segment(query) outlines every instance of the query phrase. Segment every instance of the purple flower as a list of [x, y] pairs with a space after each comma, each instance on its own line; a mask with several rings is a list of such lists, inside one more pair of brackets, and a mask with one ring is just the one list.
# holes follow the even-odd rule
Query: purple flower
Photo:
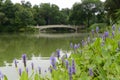
[[43, 71], [46, 73], [47, 71], [48, 70]]
[[32, 61], [31, 65], [33, 71], [34, 69], [34, 63]]
[[72, 73], [75, 74], [76, 72], [75, 66], [75, 62], [76, 61], [72, 60]]
[[90, 37], [88, 35], [87, 42], [90, 43]]
[[66, 69], [68, 69], [69, 64], [68, 60], [65, 61]]
[[104, 36], [106, 39], [109, 35], [109, 32], [105, 31], [107, 32], [104, 32]]
[[55, 57], [52, 56], [50, 59], [51, 60], [51, 64], [54, 69], [56, 69], [56, 61]]
[[26, 66], [26, 54], [23, 54], [22, 57], [24, 65], [25, 68]]
[[105, 38], [104, 34], [101, 36], [102, 40], [105, 40]]
[[38, 67], [38, 71], [40, 75], [41, 73], [41, 67]]
[[17, 63], [18, 63], [16, 59], [15, 58], [14, 62], [16, 69], [17, 67]]
[[120, 32], [120, 28], [119, 26], [119, 30]]
[[115, 34], [114, 31], [112, 31], [112, 35], [114, 38]]
[[19, 72], [18, 70], [20, 77], [22, 74], [22, 70], [23, 69], [19, 68]]
[[96, 33], [100, 32], [99, 31], [99, 27], [97, 25], [96, 29]]
[[0, 70], [0, 80], [4, 78], [4, 76]]
[[89, 68], [89, 76], [93, 76], [93, 69], [91, 68]]
[[59, 60], [60, 56], [60, 50], [57, 50], [56, 54], [57, 52], [57, 57]]
[[72, 68], [73, 67], [69, 66], [68, 71], [69, 76], [69, 80], [72, 80]]
[[79, 47], [78, 46], [76, 43], [74, 46], [74, 50], [75, 50]]
[[73, 43], [70, 43], [70, 48], [73, 48]]
[[52, 70], [51, 65], [48, 69], [50, 72], [51, 74], [52, 72]]
[[94, 29], [91, 30], [93, 31], [91, 31], [93, 36], [94, 36]]
[[82, 47], [84, 47], [85, 43], [83, 39], [81, 42], [82, 43]]
[[77, 46], [78, 46], [79, 49], [80, 46], [79, 42]]
[[115, 24], [112, 26], [112, 30], [115, 31]]
[[28, 66], [26, 69], [27, 75], [28, 73]]

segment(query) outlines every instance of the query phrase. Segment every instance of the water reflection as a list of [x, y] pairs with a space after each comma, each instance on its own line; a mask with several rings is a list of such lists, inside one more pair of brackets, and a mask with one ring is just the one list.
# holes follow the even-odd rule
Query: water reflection
[[[47, 75], [50, 76], [49, 73], [48, 68], [49, 68], [51, 64], [50, 65], [51, 61], [50, 63], [50, 57], [39, 57], [41, 56], [36, 57], [34, 54], [31, 59], [27, 59], [27, 63], [25, 64], [27, 64], [26, 68], [28, 68], [28, 76], [31, 76], [32, 72], [32, 67], [31, 63], [35, 64], [34, 65], [34, 71], [39, 73], [39, 66], [41, 69], [41, 75], [43, 76]], [[2, 73], [3, 73], [7, 76], [9, 80], [18, 80], [19, 76], [19, 72], [18, 71], [20, 67], [22, 70], [22, 71], [25, 70], [23, 60], [22, 59], [18, 59], [18, 61], [16, 58], [17, 64], [17, 69], [15, 66], [15, 62], [13, 61], [12, 63], [8, 63], [7, 61], [4, 62], [5, 66], [4, 67], [0, 67], [0, 71], [2, 71]], [[72, 51], [67, 52], [67, 51], [60, 50], [60, 58], [61, 60], [63, 56], [67, 54], [68, 58], [70, 56], [71, 52]], [[52, 54], [52, 56], [56, 56], [55, 54]], [[58, 61], [57, 57], [56, 57], [56, 61]]]
[[29, 59], [31, 58], [34, 53], [35, 56], [39, 56], [39, 55], [43, 57], [50, 57], [53, 52], [57, 50], [55, 49], [62, 49], [68, 51], [70, 50], [70, 46], [69, 48], [71, 42], [76, 43], [80, 43], [82, 39], [88, 35], [87, 33], [72, 33], [56, 34], [50, 34], [36, 33], [32, 34], [34, 33], [24, 33], [20, 34], [22, 33], [9, 34], [3, 33], [4, 34], [0, 34], [0, 66], [3, 66], [4, 65], [4, 61], [6, 61], [10, 63], [11, 63], [14, 58], [20, 59], [22, 54], [27, 54]]
[[[42, 68], [41, 69], [41, 71], [42, 75], [46, 75], [48, 73], [48, 67], [50, 66], [50, 62], [49, 57], [32, 57], [32, 59], [31, 60], [27, 60], [27, 65], [29, 77], [32, 73], [32, 70], [31, 63], [34, 63], [34, 71], [37, 72], [38, 72], [38, 67]], [[0, 71], [2, 71], [2, 73], [3, 73], [7, 76], [9, 80], [18, 80], [19, 76], [18, 69], [21, 68], [23, 72], [24, 68], [24, 65], [22, 60], [17, 60], [18, 64], [17, 62], [18, 68], [15, 67], [14, 60], [13, 63], [9, 63], [5, 62], [5, 65], [7, 66], [1, 67], [0, 66]], [[47, 72], [45, 72], [46, 70]]]
[[38, 37], [51, 38], [63, 38], [76, 37], [81, 37], [82, 38], [86, 36], [87, 35], [89, 34], [87, 33], [55, 33], [57, 34], [51, 33], [38, 33], [40, 34], [35, 34], [31, 36]]

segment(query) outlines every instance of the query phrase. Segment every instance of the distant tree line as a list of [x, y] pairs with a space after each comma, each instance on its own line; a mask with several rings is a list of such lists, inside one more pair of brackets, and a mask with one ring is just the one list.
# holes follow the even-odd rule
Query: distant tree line
[[84, 25], [87, 27], [88, 27], [92, 24], [97, 23], [109, 23], [109, 19], [111, 19], [114, 21], [116, 21], [116, 16], [118, 21], [119, 16], [118, 18], [117, 14], [118, 15], [120, 16], [120, 9], [119, 11], [120, 6], [119, 5], [120, 1], [118, 0], [106, 0], [106, 2], [104, 3], [99, 0], [81, 0], [81, 3], [75, 3], [71, 9], [66, 8], [61, 10], [59, 8], [57, 5], [48, 3], [41, 3], [40, 5], [36, 5], [32, 6], [30, 2], [23, 2], [14, 4], [10, 1], [12, 0], [0, 0], [0, 32], [3, 31], [20, 31], [18, 30], [27, 28], [27, 26], [45, 25], [62, 24], [79, 25]]

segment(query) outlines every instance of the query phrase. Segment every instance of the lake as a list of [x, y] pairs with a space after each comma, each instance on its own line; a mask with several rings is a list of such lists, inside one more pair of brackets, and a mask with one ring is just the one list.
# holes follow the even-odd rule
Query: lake
[[[18, 74], [16, 74], [15, 66], [14, 65], [13, 60], [16, 58], [19, 62], [19, 66], [22, 67], [22, 65], [20, 63], [22, 62], [21, 57], [22, 54], [26, 54], [28, 59], [28, 64], [30, 67], [30, 62], [34, 62], [36, 65], [36, 69], [39, 63], [40, 65], [40, 66], [44, 68], [43, 71], [43, 73], [46, 67], [47, 69], [48, 65], [50, 65], [49, 61], [49, 57], [58, 49], [60, 49], [64, 51], [69, 51], [70, 49], [70, 43], [81, 43], [81, 40], [89, 35], [87, 34], [89, 33], [53, 33], [55, 34], [51, 33], [13, 33], [15, 34], [9, 33], [1, 33], [0, 36], [0, 70], [9, 77], [9, 80], [16, 80], [11, 77], [12, 76], [16, 76], [16, 78], [18, 78]], [[13, 72], [12, 74], [10, 73]]]

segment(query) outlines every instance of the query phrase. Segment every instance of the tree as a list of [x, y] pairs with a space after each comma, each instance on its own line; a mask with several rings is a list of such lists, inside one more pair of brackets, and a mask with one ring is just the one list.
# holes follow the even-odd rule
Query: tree
[[82, 0], [82, 3], [75, 3], [72, 8], [69, 20], [72, 24], [77, 25], [86, 25], [88, 27], [92, 24], [96, 22], [97, 22], [103, 22], [102, 17], [100, 21], [99, 20], [97, 21], [97, 18], [102, 15], [104, 14], [104, 10], [102, 6], [102, 2], [99, 0]]
[[30, 2], [28, 0], [27, 2], [23, 4], [26, 8], [31, 8], [32, 6]]
[[76, 25], [84, 24], [85, 18], [86, 14], [85, 16], [82, 6], [82, 4], [80, 3], [75, 3], [73, 6], [73, 7], [70, 14], [69, 20], [71, 24]]
[[33, 13], [28, 9], [24, 8], [21, 6], [20, 5], [18, 11], [15, 12], [15, 24], [20, 26], [21, 27], [25, 27], [31, 24], [32, 24], [33, 20]]
[[1, 11], [5, 14], [8, 19], [5, 25], [12, 25], [14, 20], [14, 10], [13, 3], [9, 0], [5, 0], [3, 5], [2, 6], [2, 10]]
[[51, 14], [49, 18], [50, 18], [50, 24], [60, 24], [60, 20], [59, 22], [60, 18], [59, 14], [60, 12], [59, 11], [59, 7], [57, 5], [53, 4], [51, 6], [51, 10], [50, 14]]
[[117, 19], [118, 16], [116, 14], [118, 9], [119, 11], [120, 7], [120, 0], [106, 0], [105, 3], [105, 9], [107, 12], [108, 17], [111, 18], [113, 23], [114, 23], [118, 20]]
[[33, 7], [33, 11], [34, 21], [35, 21], [34, 25], [45, 25], [46, 23], [44, 17], [43, 18], [40, 14], [41, 12], [40, 11], [40, 7], [38, 5], [34, 5]]
[[59, 9], [59, 7], [57, 5], [48, 3], [43, 3], [40, 5], [39, 12], [39, 18], [43, 20], [45, 20], [45, 24], [47, 25], [56, 24], [60, 24], [60, 14], [61, 16]]
[[60, 23], [63, 24], [68, 24], [69, 23], [69, 19], [70, 13], [71, 10], [67, 8], [62, 9], [60, 12], [60, 16], [59, 14], [60, 18]]
[[8, 19], [7, 19], [6, 15], [2, 12], [0, 12], [0, 25], [2, 25], [6, 23]]
[[87, 26], [89, 27], [90, 25], [91, 24], [95, 22], [91, 22], [90, 23], [91, 19], [94, 19], [93, 21], [95, 21], [95, 17], [96, 12], [97, 13], [100, 13], [101, 11], [101, 9], [102, 5], [101, 7], [102, 3], [100, 0], [82, 0], [82, 4], [84, 12], [86, 15]]
[[51, 7], [50, 3], [42, 3], [40, 6], [40, 10], [39, 15], [40, 13], [40, 18], [44, 18], [46, 23], [46, 25], [50, 24], [50, 20], [51, 12]]

